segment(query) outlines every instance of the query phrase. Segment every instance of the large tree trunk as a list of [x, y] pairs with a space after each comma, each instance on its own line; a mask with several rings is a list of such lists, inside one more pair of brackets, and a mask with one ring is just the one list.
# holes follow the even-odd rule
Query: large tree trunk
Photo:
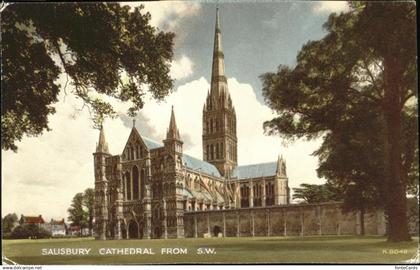
[[364, 220], [365, 210], [363, 206], [362, 206], [360, 210], [360, 219], [361, 233], [360, 233], [363, 237], [365, 234], [365, 218]]
[[389, 229], [388, 240], [393, 242], [410, 240], [408, 229], [407, 214], [407, 203], [405, 185], [402, 176], [402, 159], [401, 155], [402, 151], [401, 139], [402, 131], [401, 84], [402, 70], [397, 59], [393, 56], [389, 56], [384, 59], [384, 78], [385, 82], [384, 101], [384, 114], [386, 122], [385, 137], [385, 173], [386, 177], [385, 182], [385, 188], [386, 192], [385, 196], [387, 212], [389, 216]]

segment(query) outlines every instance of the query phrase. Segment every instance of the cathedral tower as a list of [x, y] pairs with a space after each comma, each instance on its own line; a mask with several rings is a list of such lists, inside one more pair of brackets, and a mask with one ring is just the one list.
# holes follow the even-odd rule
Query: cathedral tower
[[164, 193], [163, 200], [164, 215], [165, 219], [164, 230], [164, 238], [184, 238], [184, 227], [183, 220], [184, 208], [183, 183], [183, 178], [184, 178], [182, 165], [183, 147], [182, 148], [183, 143], [180, 137], [175, 118], [175, 115], [173, 107], [172, 108], [169, 127], [167, 133], [166, 140], [163, 141], [166, 154], [164, 159], [167, 167], [165, 168], [163, 176], [164, 181], [163, 186]]
[[224, 68], [224, 57], [221, 40], [221, 33], [219, 19], [219, 12], [217, 8], [216, 15], [216, 19], [214, 45], [212, 69], [211, 86], [203, 110], [203, 159], [208, 162], [214, 164], [222, 175], [227, 177], [230, 173], [237, 165], [237, 147], [236, 124], [236, 114], [228, 89], [227, 81]]
[[108, 148], [108, 144], [106, 142], [104, 132], [102, 125], [101, 126], [99, 139], [94, 156], [95, 178], [95, 192], [94, 213], [95, 223], [97, 235], [96, 236], [97, 239], [104, 240], [107, 238], [107, 233], [108, 217], [109, 207], [108, 203], [109, 199], [108, 188], [108, 181], [106, 178], [106, 164], [105, 159], [110, 156]]

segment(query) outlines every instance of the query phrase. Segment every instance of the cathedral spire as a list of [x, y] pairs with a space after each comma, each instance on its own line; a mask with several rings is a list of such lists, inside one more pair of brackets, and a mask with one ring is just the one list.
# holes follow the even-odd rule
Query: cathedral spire
[[169, 128], [167, 134], [167, 139], [175, 139], [180, 140], [179, 132], [177, 127], [175, 118], [174, 109], [172, 105], [171, 117], [170, 120]]
[[108, 145], [105, 139], [104, 128], [103, 130], [103, 125], [101, 124], [100, 132], [99, 137], [99, 141], [96, 150], [96, 152], [105, 153], [109, 153]]
[[222, 47], [221, 32], [219, 18], [219, 10], [217, 7], [216, 12], [215, 34], [214, 38], [213, 61], [212, 67], [211, 90], [212, 94], [219, 93], [227, 87], [222, 87], [222, 85], [226, 85], [227, 79], [226, 81], [224, 66], [224, 56]]

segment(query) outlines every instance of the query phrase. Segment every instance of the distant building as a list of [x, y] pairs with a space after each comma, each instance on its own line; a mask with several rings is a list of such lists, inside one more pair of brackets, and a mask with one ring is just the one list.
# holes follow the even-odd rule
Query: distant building
[[51, 219], [50, 223], [47, 223], [44, 228], [51, 232], [51, 234], [53, 237], [58, 236], [65, 236], [66, 234], [66, 227], [67, 227], [63, 218], [62, 220], [55, 220]]
[[42, 217], [42, 215], [36, 216], [27, 216], [21, 215], [19, 222], [20, 225], [29, 225], [33, 224], [38, 226], [39, 227], [45, 228], [46, 223]]
[[68, 227], [67, 231], [67, 235], [72, 236], [80, 236], [81, 234], [81, 230], [80, 226], [71, 226], [69, 227]]
[[88, 236], [90, 235], [89, 230], [90, 229], [86, 228], [81, 229], [81, 227], [76, 225], [75, 225], [67, 228], [67, 235], [72, 236]]

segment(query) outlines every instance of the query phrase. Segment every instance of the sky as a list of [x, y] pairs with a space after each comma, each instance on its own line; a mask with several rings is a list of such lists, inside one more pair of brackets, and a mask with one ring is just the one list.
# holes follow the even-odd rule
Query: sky
[[[326, 34], [322, 26], [332, 12], [342, 12], [348, 9], [346, 2], [277, 2], [273, 1], [259, 2], [218, 1], [228, 87], [237, 113], [238, 165], [276, 161], [279, 154], [286, 159], [289, 188], [297, 187], [302, 183], [323, 184], [324, 180], [316, 176], [317, 158], [310, 154], [320, 146], [321, 141], [298, 141], [286, 144], [278, 137], [264, 135], [262, 123], [275, 117], [275, 113], [264, 103], [259, 76], [266, 72], [274, 72], [280, 64], [293, 66], [298, 52], [307, 41], [320, 39]], [[2, 151], [2, 214], [13, 213], [28, 215], [41, 215], [47, 219], [68, 218], [67, 210], [74, 195], [94, 186], [93, 154], [100, 132], [94, 128], [89, 113], [77, 99], [61, 89], [59, 101], [54, 106], [57, 112], [48, 119], [52, 130], [37, 137], [26, 137], [17, 143], [18, 152]], [[171, 67], [171, 75], [175, 80], [174, 92], [159, 104], [147, 95], [145, 106], [136, 118], [136, 127], [142, 135], [160, 142], [164, 139], [169, 122], [171, 106], [174, 106], [177, 124], [184, 144], [184, 152], [202, 158], [201, 123], [202, 109], [210, 82], [216, 3], [208, 1], [196, 2], [145, 2], [145, 9], [152, 14], [151, 24], [161, 30], [175, 32], [174, 57]], [[112, 154], [121, 154], [132, 127], [132, 119], [127, 116], [128, 105], [109, 99], [119, 116], [104, 123], [105, 136]], [[66, 76], [60, 76], [61, 85], [65, 85]], [[134, 7], [141, 3], [137, 2], [127, 4]]]

